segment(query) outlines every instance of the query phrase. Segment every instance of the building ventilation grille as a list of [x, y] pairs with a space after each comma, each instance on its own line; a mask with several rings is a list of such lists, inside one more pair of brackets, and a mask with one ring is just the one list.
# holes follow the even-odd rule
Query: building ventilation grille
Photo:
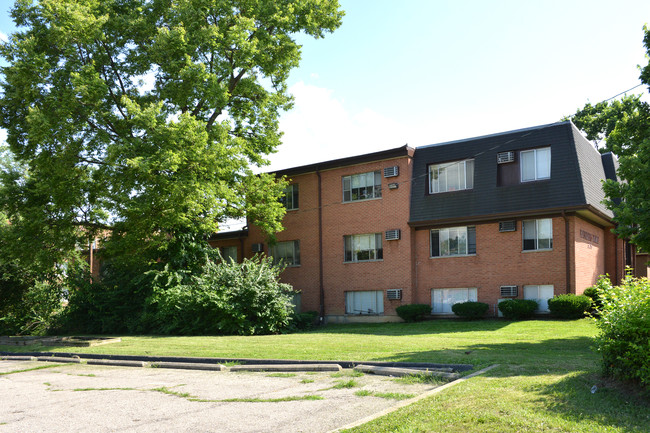
[[391, 230], [387, 230], [385, 233], [385, 240], [389, 241], [390, 240], [399, 240], [400, 238], [400, 229], [393, 229]]
[[384, 177], [387, 178], [391, 177], [395, 177], [399, 175], [399, 167], [397, 166], [393, 166], [389, 167], [385, 167], [384, 170]]
[[263, 252], [263, 247], [264, 247], [263, 243], [255, 243], [253, 244], [252, 245], [252, 252], [257, 253], [259, 252]]
[[514, 162], [515, 156], [515, 152], [513, 151], [508, 151], [506, 152], [501, 152], [497, 154], [497, 163], [500, 164]]
[[516, 231], [516, 221], [514, 220], [510, 220], [508, 221], [503, 221], [499, 222], [499, 231], [502, 232], [512, 232]]
[[501, 297], [517, 297], [518, 295], [518, 286], [514, 285], [512, 286], [501, 286], [500, 289], [500, 293]]
[[402, 299], [402, 289], [387, 289], [386, 291], [386, 295], [387, 299], [392, 300], [398, 300]]

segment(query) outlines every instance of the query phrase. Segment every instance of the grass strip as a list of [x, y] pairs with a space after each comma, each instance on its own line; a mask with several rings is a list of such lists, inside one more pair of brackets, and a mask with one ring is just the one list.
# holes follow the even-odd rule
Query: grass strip
[[16, 370], [8, 372], [0, 372], [0, 376], [32, 371], [58, 367], [62, 366], [67, 364], [52, 364], [48, 365], [38, 366], [26, 369]]
[[402, 400], [409, 399], [415, 397], [415, 394], [410, 394], [387, 392], [378, 392], [366, 390], [360, 390], [355, 392], [355, 395], [362, 397], [368, 396], [372, 396], [380, 398], [398, 400]]

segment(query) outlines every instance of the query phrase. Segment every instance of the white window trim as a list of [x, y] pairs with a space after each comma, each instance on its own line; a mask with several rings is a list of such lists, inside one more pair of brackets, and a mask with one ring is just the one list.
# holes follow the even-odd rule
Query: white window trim
[[[365, 290], [361, 291], [344, 291], [345, 299], [345, 315], [370, 315], [375, 316], [384, 314], [384, 307], [383, 302], [384, 294], [384, 290]], [[355, 307], [354, 301], [351, 306], [349, 298], [353, 298], [356, 296], [361, 296], [364, 294], [375, 297], [374, 301], [377, 307], [369, 313], [369, 310], [356, 309], [352, 308]]]
[[[353, 203], [374, 200], [380, 200], [382, 197], [382, 179], [380, 169], [372, 171], [343, 176], [342, 176], [341, 180], [342, 194], [342, 203]], [[366, 176], [371, 173], [373, 174], [373, 183], [379, 176], [379, 184], [373, 184], [373, 197], [366, 198], [362, 199], [352, 199], [352, 178], [357, 177]], [[350, 200], [345, 200], [345, 179], [349, 177], [350, 189]]]
[[291, 196], [291, 200], [292, 206], [293, 206], [294, 202], [293, 197], [294, 189], [298, 189], [298, 202], [299, 200], [299, 184], [295, 183], [296, 184], [291, 184], [286, 187], [284, 191], [285, 197], [284, 206], [285, 204], [285, 209], [288, 211], [294, 211], [299, 210], [299, 204], [297, 207], [291, 207], [292, 208], [287, 207], [287, 199], [290, 192]]
[[[476, 252], [472, 253], [468, 252], [464, 254], [446, 255], [433, 256], [432, 234], [434, 230], [437, 230], [440, 234], [440, 231], [444, 230], [459, 229], [465, 229], [466, 239], [466, 251], [469, 251], [469, 240], [468, 227], [476, 227], [471, 225], [469, 226], [447, 227], [439, 229], [432, 229], [429, 232], [429, 240], [430, 244], [429, 249], [429, 259], [441, 259], [450, 258], [467, 257], [476, 256]], [[476, 243], [476, 230], [474, 233], [475, 241]], [[439, 252], [440, 250], [440, 237], [439, 239]]]
[[[552, 218], [540, 218], [538, 219], [522, 220], [521, 225], [522, 223], [522, 253], [539, 252], [549, 251], [553, 251], [553, 222]], [[524, 249], [525, 236], [524, 229], [524, 221], [535, 221], [535, 227], [536, 243], [539, 247], [539, 231], [538, 225], [541, 220], [549, 220], [551, 225], [550, 230], [551, 228], [551, 235], [550, 239], [551, 247], [547, 248], [540, 248], [538, 247], [533, 249]]]
[[[473, 189], [474, 180], [472, 177], [472, 187], [470, 188], [467, 187], [467, 162], [470, 161], [474, 162], [475, 160], [470, 158], [470, 159], [434, 164], [428, 165], [429, 177], [429, 194], [440, 194], [445, 193], [462, 191], [469, 190]], [[433, 191], [433, 171], [434, 167], [438, 167], [446, 165], [445, 170], [453, 164], [458, 164], [460, 168], [460, 165], [462, 162], [463, 174], [464, 172], [463, 181], [464, 187], [456, 190]]]
[[[550, 146], [546, 147], [540, 148], [520, 151], [520, 180], [522, 183], [527, 182], [533, 182], [550, 179], [551, 175], [551, 147]], [[538, 150], [544, 150], [548, 149], [549, 153], [548, 164], [548, 171], [549, 175], [546, 177], [538, 177], [537, 170], [537, 154]], [[532, 152], [533, 152], [534, 156], [534, 166], [535, 174], [533, 179], [524, 180], [524, 167], [522, 154]]]
[[[550, 284], [545, 284], [531, 285], [523, 285], [522, 292], [525, 299], [530, 299], [534, 300], [538, 302], [538, 306], [535, 312], [538, 313], [550, 313], [550, 310], [548, 308], [548, 300], [553, 298], [555, 292], [554, 289], [554, 285]], [[552, 292], [551, 297], [549, 298], [539, 298], [539, 291], [541, 286], [546, 288], [550, 287]], [[526, 289], [531, 289], [534, 288], [537, 290], [537, 295], [538, 297], [534, 298], [526, 298]], [[546, 303], [546, 309], [541, 309], [540, 301], [544, 299]]]
[[[362, 233], [364, 234], [346, 235], [344, 237], [344, 256], [343, 263], [359, 263], [376, 262], [383, 261], [383, 238], [382, 233]], [[375, 242], [375, 247], [374, 249], [376, 258], [380, 249], [382, 252], [382, 258], [378, 258], [366, 260], [355, 260], [354, 250], [352, 250], [352, 260], [346, 260], [346, 238], [350, 238], [352, 240], [349, 242], [353, 242], [355, 237], [359, 237], [362, 236], [374, 236]], [[377, 248], [377, 239], [379, 239], [381, 248]]]
[[454, 290], [466, 290], [468, 295], [466, 301], [460, 301], [458, 302], [477, 301], [478, 297], [478, 287], [468, 287], [464, 288], [431, 288], [431, 315], [447, 315], [454, 314], [451, 310], [451, 305], [449, 312], [445, 311], [434, 311], [434, 297], [436, 291]]
[[[283, 244], [291, 244], [291, 247], [293, 250], [294, 263], [290, 264], [285, 263], [286, 267], [301, 267], [299, 240], [292, 240], [290, 241], [286, 241], [278, 242], [274, 245], [270, 247], [269, 251], [269, 255], [273, 258], [273, 263], [275, 264], [284, 263], [282, 258], [276, 258], [273, 253], [275, 252], [278, 245]], [[298, 262], [296, 265], [295, 261], [297, 255]], [[295, 253], [298, 252], [298, 254]]]

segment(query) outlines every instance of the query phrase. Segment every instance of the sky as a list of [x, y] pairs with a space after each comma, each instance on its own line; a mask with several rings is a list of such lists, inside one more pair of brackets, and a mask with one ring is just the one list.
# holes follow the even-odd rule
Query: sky
[[[346, 15], [340, 28], [318, 40], [298, 34], [302, 48], [302, 64], [289, 75], [290, 92], [295, 96], [295, 107], [281, 116], [280, 127], [284, 132], [283, 143], [269, 158], [272, 164], [262, 170], [274, 170], [408, 145], [414, 147], [518, 129], [559, 121], [588, 102], [596, 103], [638, 85], [639, 67], [648, 63], [643, 45], [643, 25], [650, 22], [650, 1], [620, 0], [507, 1], [433, 0], [339, 0]], [[8, 13], [11, 1], [0, 0], [0, 39], [15, 30]], [[631, 93], [647, 92], [647, 88], [639, 87]]]

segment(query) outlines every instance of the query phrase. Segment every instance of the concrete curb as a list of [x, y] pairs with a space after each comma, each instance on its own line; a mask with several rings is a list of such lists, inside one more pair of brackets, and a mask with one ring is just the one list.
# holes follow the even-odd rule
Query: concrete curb
[[226, 371], [229, 369], [223, 365], [219, 364], [192, 363], [168, 362], [154, 362], [152, 363], [145, 363], [147, 367], [154, 368], [183, 369], [193, 370], [216, 371]]
[[90, 359], [86, 361], [86, 364], [93, 365], [103, 365], [114, 366], [135, 367], [144, 367], [146, 366], [145, 362], [141, 361], [112, 360], [108, 359]]
[[444, 369], [450, 371], [430, 370], [425, 370], [408, 368], [386, 367], [367, 365], [359, 365], [354, 367], [354, 371], [359, 371], [365, 373], [387, 376], [401, 377], [415, 375], [423, 375], [440, 377], [454, 380], [459, 378], [458, 373], [452, 373], [450, 369]]
[[271, 364], [267, 365], [261, 364], [259, 365], [240, 365], [232, 366], [228, 369], [233, 372], [242, 371], [251, 371], [255, 372], [264, 371], [289, 372], [302, 372], [307, 371], [312, 372], [316, 371], [320, 372], [329, 371], [341, 371], [342, 369], [341, 365], [331, 364], [302, 364], [298, 365], [288, 364]]
[[433, 389], [408, 400], [403, 400], [394, 406], [362, 419], [341, 427], [331, 430], [326, 433], [337, 433], [343, 430], [350, 429], [367, 423], [375, 419], [395, 411], [403, 407], [408, 406], [416, 402], [429, 397], [469, 379], [482, 374], [499, 366], [499, 364], [495, 364], [490, 366], [469, 375]]
[[34, 360], [46, 362], [67, 363], [81, 363], [81, 359], [77, 357], [78, 358], [63, 357], [49, 356], [40, 356]]
[[424, 370], [431, 369], [450, 368], [454, 371], [461, 372], [468, 371], [474, 368], [472, 364], [448, 364], [413, 362], [360, 361], [328, 360], [307, 360], [273, 359], [229, 358], [191, 357], [161, 356], [120, 355], [100, 354], [89, 354], [70, 352], [0, 352], [0, 357], [7, 355], [22, 356], [47, 356], [78, 357], [82, 359], [96, 359], [134, 361], [140, 361], [150, 363], [167, 362], [190, 363], [219, 364], [236, 363], [250, 365], [292, 364], [297, 365], [318, 363], [339, 365], [343, 368], [353, 368], [359, 364], [387, 367], [410, 368]]
[[31, 361], [35, 361], [39, 360], [35, 357], [29, 356], [15, 356], [10, 355], [6, 356], [0, 356], [0, 360], [14, 360]]

